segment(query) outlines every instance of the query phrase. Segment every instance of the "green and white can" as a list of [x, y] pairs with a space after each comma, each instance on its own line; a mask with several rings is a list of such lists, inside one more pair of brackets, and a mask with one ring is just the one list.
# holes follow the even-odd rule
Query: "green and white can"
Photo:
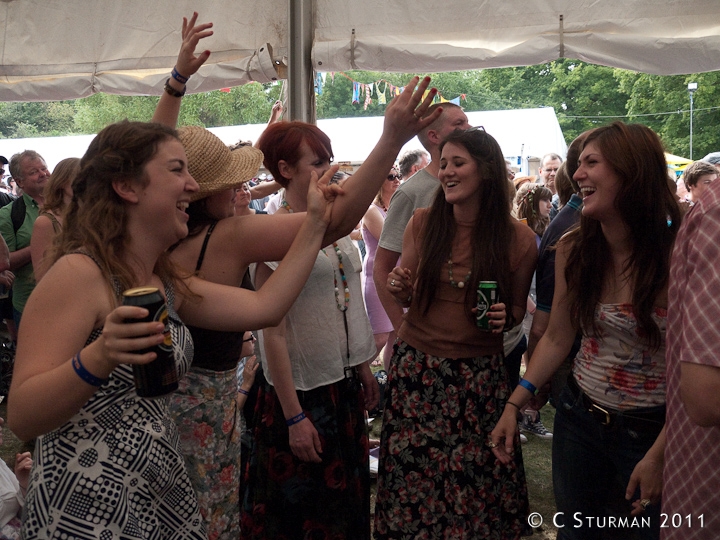
[[498, 303], [497, 294], [498, 285], [496, 281], [480, 281], [478, 285], [477, 294], [477, 301], [476, 324], [479, 329], [491, 331], [493, 329], [489, 324], [488, 314], [491, 305]]

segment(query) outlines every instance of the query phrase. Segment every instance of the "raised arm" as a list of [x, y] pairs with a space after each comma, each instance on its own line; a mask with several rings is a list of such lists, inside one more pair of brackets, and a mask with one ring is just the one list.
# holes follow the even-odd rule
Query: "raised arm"
[[300, 230], [281, 264], [260, 290], [254, 291], [214, 284], [194, 277], [188, 280], [189, 287], [200, 298], [184, 297], [178, 311], [184, 321], [192, 325], [219, 330], [234, 331], [239, 329], [251, 330], [278, 325], [301, 291], [313, 267], [333, 206], [332, 200], [339, 187], [328, 184], [338, 166], [332, 166], [318, 182], [310, 182], [308, 198], [308, 211]]
[[326, 245], [350, 233], [359, 221], [379, 190], [403, 145], [424, 128], [433, 122], [442, 112], [441, 108], [436, 109], [429, 117], [423, 118], [437, 91], [433, 88], [428, 93], [424, 100], [423, 95], [431, 80], [427, 76], [421, 81], [415, 76], [401, 94], [392, 100], [386, 109], [383, 132], [378, 142], [362, 165], [343, 185], [346, 195], [337, 200], [333, 209], [333, 215], [324, 240]]
[[185, 91], [186, 87], [184, 80], [194, 75], [210, 56], [210, 51], [206, 50], [195, 56], [195, 50], [200, 40], [213, 34], [212, 29], [213, 23], [196, 24], [198, 13], [194, 12], [189, 21], [183, 16], [182, 35], [182, 42], [173, 74], [168, 81], [168, 85], [180, 95], [172, 95], [167, 91], [163, 91], [153, 116], [152, 121], [172, 127], [176, 126], [180, 108], [182, 95]]

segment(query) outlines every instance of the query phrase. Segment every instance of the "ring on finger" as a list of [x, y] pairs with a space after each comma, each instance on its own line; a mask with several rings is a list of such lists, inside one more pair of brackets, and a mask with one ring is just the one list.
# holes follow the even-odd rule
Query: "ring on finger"
[[487, 445], [489, 448], [493, 449], [497, 447], [498, 445], [494, 442], [492, 440], [488, 440]]
[[394, 287], [395, 285], [395, 281], [393, 278], [390, 283], [390, 286]]
[[644, 498], [645, 499], [641, 499], [639, 503], [641, 505], [644, 511], [651, 503], [650, 499]]

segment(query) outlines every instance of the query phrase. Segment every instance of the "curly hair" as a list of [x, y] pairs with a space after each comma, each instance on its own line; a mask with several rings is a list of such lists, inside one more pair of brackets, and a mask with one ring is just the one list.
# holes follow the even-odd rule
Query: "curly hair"
[[517, 219], [526, 219], [528, 225], [538, 236], [542, 236], [550, 221], [549, 216], [541, 216], [539, 210], [539, 202], [543, 200], [552, 201], [552, 192], [547, 188], [541, 185], [534, 183], [525, 183], [518, 191], [515, 200], [517, 209], [516, 212]]
[[[76, 252], [86, 253], [98, 263], [111, 291], [114, 278], [124, 290], [137, 286], [134, 275], [123, 258], [129, 239], [127, 224], [126, 204], [114, 190], [113, 184], [120, 179], [130, 179], [145, 187], [149, 182], [145, 169], [146, 165], [156, 154], [160, 143], [178, 138], [176, 130], [160, 124], [123, 121], [106, 127], [94, 138], [80, 163], [80, 170], [73, 184], [73, 199], [68, 208], [62, 232], [57, 238], [51, 258], [53, 262], [65, 254]], [[164, 280], [177, 281], [178, 272], [166, 253], [161, 253], [154, 270]]]
[[[614, 203], [628, 231], [632, 252], [623, 271], [631, 275], [633, 312], [638, 322], [638, 330], [650, 347], [655, 350], [661, 345], [662, 335], [651, 315], [658, 296], [668, 285], [670, 256], [680, 222], [679, 206], [668, 186], [663, 146], [657, 134], [643, 125], [615, 122], [610, 125], [594, 129], [586, 136], [583, 146], [593, 143], [619, 179], [620, 187]], [[565, 237], [563, 241], [569, 242], [570, 249], [565, 274], [568, 287], [568, 298], [571, 314], [584, 331], [596, 330], [595, 313], [606, 280], [612, 270], [608, 244], [599, 221], [582, 215], [579, 227]]]

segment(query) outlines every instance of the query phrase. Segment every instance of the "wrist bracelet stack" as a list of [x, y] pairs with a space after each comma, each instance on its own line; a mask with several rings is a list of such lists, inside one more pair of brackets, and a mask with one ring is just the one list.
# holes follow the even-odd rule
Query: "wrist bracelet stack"
[[[166, 81], [164, 88], [165, 92], [174, 97], [178, 97], [179, 98], [184, 96], [186, 92], [186, 86], [184, 86], [183, 90], [179, 91], [174, 88], [170, 85], [170, 77]], [[188, 82], [189, 78], [182, 75], [178, 72], [176, 67], [174, 67], [171, 73], [171, 77], [179, 83], [184, 85]]]
[[93, 386], [100, 387], [109, 382], [109, 378], [103, 379], [97, 377], [91, 373], [82, 365], [80, 357], [80, 351], [72, 358], [72, 365], [74, 370], [79, 377], [83, 380], [89, 384]]

